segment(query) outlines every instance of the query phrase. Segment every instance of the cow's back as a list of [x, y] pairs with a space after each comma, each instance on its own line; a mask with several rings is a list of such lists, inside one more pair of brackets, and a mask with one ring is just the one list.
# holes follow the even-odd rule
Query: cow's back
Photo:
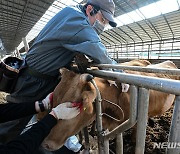
[[151, 64], [148, 60], [132, 60], [132, 61], [121, 63], [120, 64], [120, 65], [127, 66], [138, 66], [145, 67]]
[[[160, 115], [167, 111], [171, 106], [173, 103], [175, 96], [176, 95], [168, 94], [163, 92], [152, 90], [150, 90], [149, 113], [150, 118], [152, 116]], [[159, 73], [151, 73], [141, 72], [126, 70], [126, 74], [127, 73], [133, 74], [146, 76], [150, 77], [154, 77], [170, 79], [180, 79], [178, 78], [180, 77], [171, 75]], [[151, 68], [162, 68], [173, 69], [177, 69], [176, 65], [172, 62], [170, 61], [166, 61], [158, 64], [151, 64], [146, 66], [146, 67]]]

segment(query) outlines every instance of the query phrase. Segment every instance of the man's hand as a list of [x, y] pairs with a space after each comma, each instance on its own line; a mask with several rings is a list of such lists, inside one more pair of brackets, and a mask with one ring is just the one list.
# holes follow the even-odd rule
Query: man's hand
[[78, 53], [77, 53], [75, 57], [75, 62], [78, 68], [80, 73], [82, 73], [86, 72], [87, 68], [89, 65], [88, 59], [86, 58], [84, 54]]
[[52, 109], [53, 112], [58, 120], [61, 119], [71, 119], [77, 116], [80, 112], [80, 111], [79, 107], [72, 107], [74, 106], [73, 103], [69, 102], [65, 102], [65, 103], [60, 104], [56, 107]]

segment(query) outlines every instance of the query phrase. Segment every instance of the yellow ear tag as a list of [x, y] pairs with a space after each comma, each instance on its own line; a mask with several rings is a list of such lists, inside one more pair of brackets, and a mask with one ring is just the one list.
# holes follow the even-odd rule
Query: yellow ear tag
[[84, 112], [86, 109], [87, 108], [84, 108]]

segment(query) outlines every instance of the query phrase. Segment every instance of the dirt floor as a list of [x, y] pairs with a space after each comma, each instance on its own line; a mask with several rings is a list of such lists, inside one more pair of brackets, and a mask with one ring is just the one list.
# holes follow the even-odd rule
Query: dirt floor
[[[156, 149], [158, 148], [153, 149], [153, 146], [154, 142], [167, 142], [168, 140], [169, 131], [171, 122], [171, 119], [173, 111], [173, 107], [171, 107], [166, 113], [159, 117], [154, 117], [148, 120], [148, 124], [146, 134], [145, 153], [146, 154], [163, 154], [165, 153], [165, 149]], [[128, 130], [129, 131], [124, 132], [123, 136], [124, 154], [134, 154], [135, 148], [135, 142], [132, 142], [131, 138], [132, 136], [132, 129]], [[91, 150], [90, 153], [93, 154], [97, 154], [97, 140], [96, 136], [95, 138], [90, 137]], [[116, 154], [115, 151], [115, 145], [116, 147], [114, 140], [112, 141], [110, 141], [110, 154]]]
[[[173, 107], [170, 109], [165, 113], [161, 116], [159, 117], [155, 117], [148, 120], [148, 124], [146, 134], [145, 152], [145, 154], [163, 154], [165, 153], [165, 149], [153, 149], [153, 146], [154, 142], [167, 142], [168, 140], [169, 131], [171, 123], [171, 119], [173, 111]], [[132, 154], [134, 153], [135, 145], [136, 144], [131, 141], [132, 131], [132, 130], [128, 130], [130, 131], [125, 132], [124, 137], [124, 154]]]

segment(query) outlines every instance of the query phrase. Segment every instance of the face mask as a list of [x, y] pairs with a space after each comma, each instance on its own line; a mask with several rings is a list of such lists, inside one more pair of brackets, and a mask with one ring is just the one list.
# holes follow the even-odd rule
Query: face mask
[[96, 19], [93, 25], [92, 26], [99, 36], [104, 30], [105, 26], [104, 25], [100, 23], [100, 21]]

